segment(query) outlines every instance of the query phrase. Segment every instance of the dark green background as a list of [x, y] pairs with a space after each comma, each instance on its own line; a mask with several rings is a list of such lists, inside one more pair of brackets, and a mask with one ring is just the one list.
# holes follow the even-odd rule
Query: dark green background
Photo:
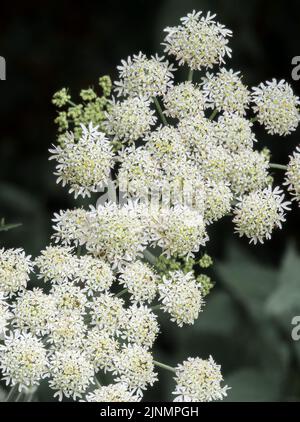
[[[245, 1], [181, 0], [142, 1], [76, 2], [51, 0], [42, 2], [38, 1], [14, 2], [13, 6], [1, 5], [0, 30], [0, 55], [5, 57], [7, 62], [7, 80], [0, 83], [0, 217], [5, 217], [8, 223], [21, 222], [23, 227], [0, 234], [0, 247], [24, 247], [28, 253], [35, 255], [48, 243], [51, 232], [50, 219], [54, 211], [73, 206], [75, 202], [62, 187], [56, 185], [47, 151], [56, 136], [55, 111], [51, 103], [52, 93], [64, 86], [69, 86], [74, 95], [82, 88], [95, 84], [100, 75], [109, 74], [114, 78], [116, 74], [115, 67], [121, 59], [141, 50], [146, 53], [161, 52], [162, 31], [165, 26], [177, 24], [179, 18], [193, 9], [216, 12], [220, 21], [233, 30], [234, 36], [231, 42], [233, 57], [227, 66], [243, 72], [245, 83], [251, 86], [273, 77], [283, 78], [292, 83], [296, 93], [300, 94], [300, 82], [291, 81], [292, 57], [300, 55], [300, 1], [253, 0]], [[300, 313], [299, 209], [294, 205], [283, 230], [275, 233], [271, 241], [262, 246], [249, 246], [245, 240], [240, 241], [233, 234], [232, 225], [229, 219], [217, 223], [210, 231], [211, 241], [207, 249], [216, 260], [213, 272], [216, 286], [208, 299], [206, 309], [195, 326], [180, 329], [162, 319], [162, 332], [156, 351], [162, 361], [173, 365], [189, 356], [207, 357], [211, 353], [222, 366], [226, 381], [233, 388], [229, 393], [229, 400], [300, 400], [300, 344], [291, 340], [291, 317]], [[299, 142], [299, 131], [286, 138], [270, 137], [257, 127], [258, 147], [266, 145], [272, 149], [272, 162], [286, 163], [288, 156]], [[169, 399], [173, 384], [169, 373], [161, 373], [161, 383], [145, 396], [149, 399]], [[51, 396], [43, 389], [40, 399], [45, 400]], [[276, 181], [280, 183], [282, 174], [275, 174]]]

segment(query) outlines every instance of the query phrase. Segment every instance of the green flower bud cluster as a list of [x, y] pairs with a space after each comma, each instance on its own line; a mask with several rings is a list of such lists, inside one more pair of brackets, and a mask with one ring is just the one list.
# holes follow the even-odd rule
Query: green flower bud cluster
[[167, 275], [170, 271], [175, 271], [180, 269], [181, 267], [181, 262], [178, 261], [174, 258], [168, 258], [162, 255], [157, 258], [157, 259], [155, 263], [155, 268], [156, 266], [157, 271], [163, 275]]
[[206, 268], [210, 267], [213, 263], [213, 261], [211, 257], [207, 254], [205, 253], [199, 260], [198, 262], [201, 268]]
[[213, 287], [214, 287], [214, 283], [212, 281], [210, 277], [204, 274], [200, 274], [196, 279], [196, 281], [200, 284], [201, 288], [201, 292], [203, 297], [207, 296], [210, 292]]
[[[189, 259], [168, 258], [164, 256], [158, 257], [155, 264], [156, 269], [163, 277], [163, 275], [167, 276], [171, 272], [181, 270], [185, 274], [192, 272], [195, 274], [195, 266], [198, 265], [202, 268], [206, 268], [210, 267], [213, 263], [212, 258], [208, 254], [204, 254], [200, 259], [189, 258]], [[201, 292], [203, 297], [207, 296], [210, 292], [214, 285], [210, 277], [205, 274], [201, 274], [196, 277], [196, 281], [201, 285]]]
[[103, 128], [103, 122], [105, 118], [105, 112], [110, 110], [110, 106], [109, 97], [111, 93], [112, 85], [111, 80], [109, 76], [103, 76], [98, 79], [98, 84], [101, 90], [101, 95], [98, 94], [95, 89], [91, 88], [81, 90], [79, 94], [81, 101], [77, 104], [73, 102], [67, 88], [62, 88], [53, 95], [52, 102], [58, 109], [58, 114], [55, 120], [55, 122], [58, 127], [59, 136], [58, 137], [58, 143], [62, 144], [63, 142], [65, 132], [69, 130], [75, 133], [75, 139], [79, 139], [82, 133], [81, 124], [88, 125], [91, 121], [94, 126], [98, 125], [101, 131]]

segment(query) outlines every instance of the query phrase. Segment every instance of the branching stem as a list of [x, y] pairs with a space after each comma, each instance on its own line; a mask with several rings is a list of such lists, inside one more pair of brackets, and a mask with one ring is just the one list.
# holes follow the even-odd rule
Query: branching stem
[[155, 97], [153, 97], [154, 102], [159, 115], [164, 125], [168, 125], [168, 123], [164, 114], [163, 113], [161, 106], [157, 98]]
[[129, 289], [125, 288], [119, 292], [115, 295], [116, 297], [120, 297], [124, 295], [128, 290]]

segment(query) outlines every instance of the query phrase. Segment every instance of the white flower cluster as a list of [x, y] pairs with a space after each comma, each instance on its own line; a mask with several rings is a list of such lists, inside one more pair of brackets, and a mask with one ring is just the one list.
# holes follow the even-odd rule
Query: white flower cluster
[[165, 61], [164, 57], [152, 56], [149, 60], [141, 51], [139, 54], [128, 58], [127, 63], [124, 59], [117, 68], [120, 75], [120, 81], [115, 81], [116, 91], [118, 95], [128, 96], [133, 97], [140, 96], [148, 98], [156, 97], [158, 95], [164, 95], [169, 87], [171, 87], [173, 83], [173, 75], [174, 67], [167, 61]]
[[300, 103], [299, 97], [295, 96], [291, 87], [286, 81], [273, 79], [274, 80], [262, 83], [257, 87], [253, 87], [253, 109], [257, 116], [258, 121], [265, 126], [269, 134], [279, 134], [281, 137], [289, 134], [297, 128], [300, 120], [300, 115], [298, 107]]
[[116, 203], [107, 203], [91, 209], [88, 218], [89, 221], [83, 241], [88, 251], [92, 252], [95, 256], [105, 258], [114, 268], [121, 267], [125, 263], [133, 260], [140, 255], [147, 243], [146, 223], [146, 219], [143, 214], [143, 208], [137, 203], [131, 202], [120, 208]]
[[55, 175], [58, 175], [57, 183], [61, 182], [63, 186], [70, 185], [69, 193], [74, 192], [76, 198], [79, 195], [86, 196], [90, 196], [91, 192], [96, 192], [98, 188], [105, 184], [109, 176], [110, 170], [112, 166], [112, 157], [113, 155], [111, 146], [108, 140], [102, 132], [98, 132], [98, 126], [94, 127], [91, 123], [88, 128], [82, 125], [82, 135], [79, 141], [76, 141], [72, 133], [67, 133], [65, 137], [63, 146], [56, 146], [50, 150], [51, 155], [50, 160], [56, 160], [57, 163]]
[[176, 388], [173, 394], [177, 396], [174, 401], [185, 402], [206, 402], [220, 400], [227, 395], [228, 386], [220, 386], [223, 379], [220, 369], [220, 365], [216, 364], [211, 356], [206, 360], [198, 358], [189, 358], [181, 364], [176, 367], [176, 374], [175, 378], [176, 382]]
[[0, 292], [0, 339], [2, 339], [5, 334], [7, 327], [9, 322], [12, 317], [12, 313], [10, 311], [9, 306], [7, 301], [7, 297], [2, 293], [4, 292]]
[[[89, 196], [100, 188], [103, 194], [95, 206], [60, 211], [54, 215], [52, 243], [46, 247], [34, 261], [20, 249], [0, 249], [0, 370], [8, 385], [27, 391], [45, 378], [60, 401], [65, 397], [91, 402], [108, 401], [140, 401], [146, 389], [157, 381], [156, 365], [175, 372], [176, 387], [174, 393], [176, 401], [207, 401], [223, 399], [228, 388], [221, 386], [222, 378], [220, 367], [211, 359], [189, 358], [174, 369], [155, 360], [153, 350], [157, 338], [160, 334], [159, 315], [156, 310], [165, 312], [178, 327], [195, 322], [204, 308], [205, 283], [198, 280], [193, 271], [175, 268], [162, 271], [158, 264], [157, 257], [177, 258], [179, 263], [195, 256], [208, 241], [209, 225], [232, 213], [236, 232], [256, 244], [270, 238], [274, 230], [281, 227], [290, 204], [279, 187], [273, 187], [269, 169], [284, 166], [269, 163], [268, 152], [255, 150], [254, 122], [258, 120], [270, 134], [285, 135], [296, 129], [299, 122], [298, 99], [287, 82], [274, 80], [253, 89], [252, 95], [243, 83], [240, 73], [222, 67], [214, 73], [207, 73], [201, 84], [193, 84], [193, 71], [224, 64], [225, 58], [231, 54], [228, 42], [231, 32], [215, 20], [215, 15], [192, 12], [178, 26], [166, 29], [165, 52], [190, 68], [188, 82], [173, 83], [175, 68], [163, 57], [138, 54], [121, 63], [115, 89], [119, 100], [112, 99], [105, 123], [106, 135], [92, 125], [83, 126], [80, 140], [71, 133], [65, 135], [64, 142], [50, 150], [52, 159], [56, 160], [57, 181], [68, 186], [75, 196]], [[300, 203], [300, 151], [299, 146], [291, 157], [287, 168], [285, 184]], [[34, 271], [41, 282], [38, 289], [29, 284], [30, 273]], [[102, 385], [102, 372], [109, 372], [110, 385]], [[246, 114], [252, 110], [257, 114], [253, 119]]]
[[205, 227], [205, 223], [203, 217], [198, 211], [185, 206], [179, 206], [179, 205], [169, 209], [162, 208], [151, 214], [150, 219], [150, 231], [153, 244], [161, 247], [164, 253], [168, 256], [193, 256], [193, 252], [198, 252], [200, 245], [205, 245], [208, 239]]
[[207, 73], [205, 78], [203, 78], [203, 90], [207, 97], [207, 100], [211, 108], [230, 113], [235, 112], [239, 115], [245, 115], [250, 102], [250, 93], [247, 88], [242, 82], [240, 76], [240, 72], [234, 72], [232, 69], [228, 70], [222, 67], [219, 72], [216, 74]]
[[130, 295], [131, 300], [135, 303], [152, 302], [154, 299], [157, 293], [159, 279], [156, 273], [148, 264], [141, 261], [134, 261], [136, 262], [129, 263], [121, 273], [119, 279], [121, 284], [123, 284], [125, 288], [127, 288]]
[[105, 402], [138, 402], [141, 400], [141, 396], [135, 395], [131, 392], [128, 391], [126, 384], [122, 383], [117, 383], [101, 387], [88, 394], [86, 397], [86, 402], [96, 402], [100, 403]]
[[240, 198], [236, 206], [233, 211], [234, 215], [234, 219], [233, 220], [236, 226], [236, 232], [241, 236], [245, 236], [249, 238], [251, 242], [257, 243], [257, 241], [263, 243], [264, 239], [270, 239], [274, 228], [278, 227], [281, 228], [282, 222], [285, 222], [285, 210], [290, 210], [289, 206], [291, 202], [283, 202], [284, 196], [278, 186], [273, 191], [271, 185], [263, 190], [252, 192]]
[[169, 277], [164, 276], [163, 281], [159, 287], [159, 293], [162, 304], [162, 309], [170, 314], [171, 320], [177, 322], [178, 326], [183, 326], [183, 324], [193, 324], [202, 310], [204, 304], [200, 287], [194, 278], [192, 273], [185, 274], [181, 271], [173, 271], [175, 272], [170, 272]]
[[40, 288], [35, 288], [32, 290], [26, 290], [20, 293], [12, 307], [13, 321], [13, 325], [20, 330], [27, 330], [34, 334], [44, 334], [49, 333], [49, 329], [51, 322], [55, 317], [56, 313], [56, 308], [54, 298], [50, 295], [46, 295]]
[[39, 384], [40, 380], [46, 376], [48, 371], [48, 360], [45, 346], [42, 341], [30, 333], [15, 331], [5, 337], [3, 345], [0, 345], [0, 367], [2, 371], [4, 381], [12, 386], [17, 385], [20, 392], [23, 388], [28, 388]]
[[0, 251], [0, 293], [3, 294], [13, 295], [20, 291], [25, 289], [30, 278], [30, 274], [33, 268], [33, 264], [30, 256], [26, 256], [24, 251], [21, 249], [7, 249], [7, 251], [3, 247]]
[[141, 346], [134, 344], [130, 344], [124, 346], [120, 352], [115, 356], [114, 363], [115, 368], [114, 373], [117, 377], [116, 380], [126, 384], [132, 392], [142, 395], [144, 390], [149, 387], [148, 385], [152, 386], [157, 379], [157, 375], [154, 369], [153, 355], [149, 351]]
[[299, 204], [300, 207], [300, 146], [298, 146], [294, 152], [292, 156], [290, 156], [290, 159], [287, 167], [285, 185], [289, 186], [288, 187], [288, 190], [292, 193], [293, 197], [293, 200], [296, 200]]
[[174, 86], [170, 88], [167, 92], [164, 97], [165, 115], [175, 118], [182, 118], [190, 116], [204, 115], [204, 110], [206, 107], [206, 100], [203, 92], [198, 88], [191, 82], [185, 82]]
[[224, 63], [224, 56], [231, 56], [231, 50], [228, 46], [228, 39], [233, 33], [214, 20], [216, 15], [207, 14], [207, 16], [202, 16], [202, 12], [196, 12], [194, 11], [183, 18], [181, 18], [182, 24], [176, 27], [170, 27], [165, 29], [167, 35], [163, 44], [167, 53], [174, 56], [179, 63], [179, 65], [186, 64], [192, 69], [210, 68], [214, 65]]
[[154, 115], [154, 110], [150, 109], [150, 101], [146, 98], [132, 97], [120, 102], [112, 102], [112, 107], [110, 112], [107, 116], [106, 127], [107, 134], [112, 135], [114, 140], [121, 141], [135, 141], [145, 135], [151, 128], [155, 124], [157, 119]]

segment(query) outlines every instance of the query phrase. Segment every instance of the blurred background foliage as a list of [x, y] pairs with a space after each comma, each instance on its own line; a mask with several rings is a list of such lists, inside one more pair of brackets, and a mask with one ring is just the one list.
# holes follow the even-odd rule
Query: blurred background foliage
[[[47, 151], [57, 136], [55, 107], [50, 103], [53, 93], [66, 85], [74, 96], [81, 90], [97, 85], [99, 77], [106, 74], [116, 77], [116, 66], [121, 59], [141, 50], [146, 53], [162, 52], [162, 29], [177, 23], [179, 18], [193, 9], [216, 12], [219, 20], [235, 32], [231, 44], [234, 56], [227, 66], [244, 73], [244, 82], [250, 86], [273, 77], [284, 78], [292, 84], [296, 93], [300, 96], [300, 83], [291, 80], [292, 58], [299, 55], [300, 3], [296, 0], [251, 0], [247, 1], [235, 0], [139, 0], [102, 2], [40, 1], [25, 1], [1, 5], [0, 55], [7, 59], [7, 81], [1, 82], [0, 113], [1, 118], [0, 149], [0, 218], [5, 218], [5, 224], [23, 224], [13, 230], [0, 230], [0, 247], [21, 247], [34, 256], [48, 243], [51, 232], [50, 220], [54, 211], [74, 206], [75, 202], [64, 189], [56, 185]], [[189, 356], [200, 356], [206, 358], [210, 353], [222, 365], [226, 383], [232, 387], [228, 397], [228, 401], [300, 401], [300, 343], [291, 340], [291, 320], [294, 315], [300, 315], [300, 300], [299, 209], [294, 205], [283, 230], [275, 233], [272, 240], [263, 245], [251, 246], [234, 235], [230, 218], [226, 218], [211, 227], [208, 253], [214, 257], [215, 263], [211, 275], [217, 284], [207, 298], [207, 304], [197, 323], [191, 327], [178, 328], [161, 315], [162, 332], [156, 347], [156, 354], [161, 361], [174, 365]], [[299, 142], [299, 131], [286, 138], [269, 137], [257, 126], [258, 147], [268, 146], [272, 152], [272, 161], [285, 164], [288, 156]], [[151, 400], [171, 399], [170, 393], [174, 385], [170, 374], [160, 371], [161, 383], [148, 392], [145, 398]], [[51, 393], [43, 388], [40, 393], [40, 400], [51, 400]], [[275, 174], [275, 182], [280, 183], [283, 174]], [[184, 72], [179, 72], [178, 79], [185, 78]]]

